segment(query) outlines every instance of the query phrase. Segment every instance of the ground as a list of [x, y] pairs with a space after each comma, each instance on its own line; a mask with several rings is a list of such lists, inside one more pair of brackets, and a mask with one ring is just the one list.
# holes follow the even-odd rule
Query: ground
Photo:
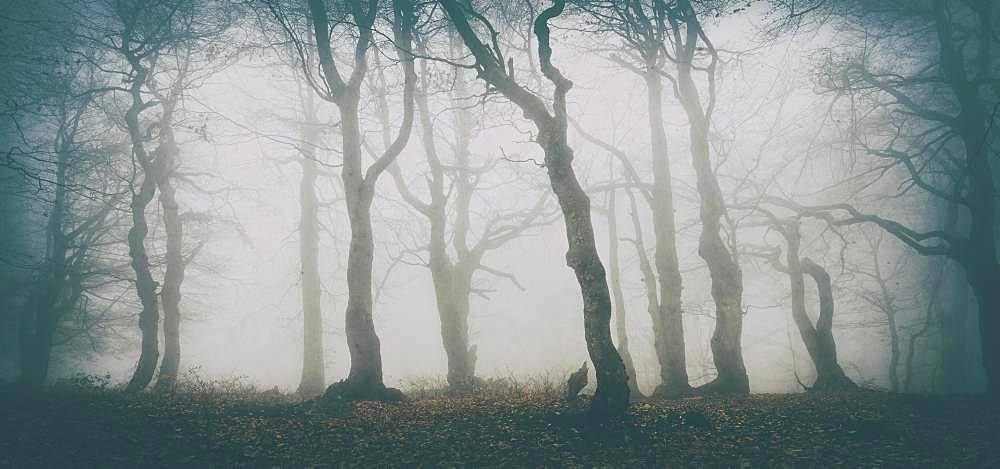
[[587, 420], [584, 403], [568, 404], [551, 395], [483, 395], [467, 397], [424, 396], [402, 403], [319, 404], [315, 402], [298, 403], [275, 392], [249, 394], [195, 393], [167, 396], [148, 394], [130, 396], [115, 390], [61, 388], [45, 391], [28, 398], [8, 393], [0, 403], [0, 467], [221, 466], [499, 466], [721, 466], [734, 467], [795, 466], [1000, 467], [1000, 410], [978, 397], [912, 397], [867, 391], [844, 394], [755, 395], [744, 399], [695, 399], [634, 402], [626, 419], [601, 426]]

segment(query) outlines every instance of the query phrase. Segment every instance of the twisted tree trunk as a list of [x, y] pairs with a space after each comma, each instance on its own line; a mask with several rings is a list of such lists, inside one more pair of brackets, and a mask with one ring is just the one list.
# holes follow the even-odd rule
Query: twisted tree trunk
[[816, 355], [813, 359], [817, 372], [817, 379], [812, 388], [818, 390], [848, 389], [856, 387], [843, 371], [838, 362], [835, 342], [832, 332], [834, 305], [831, 280], [827, 271], [822, 267], [808, 258], [802, 258], [800, 267], [801, 272], [812, 277], [816, 284], [819, 297], [819, 314], [814, 331]]
[[128, 392], [142, 391], [151, 381], [155, 372], [159, 357], [158, 334], [159, 313], [157, 288], [158, 284], [153, 280], [148, 257], [144, 244], [148, 229], [145, 211], [155, 195], [156, 183], [159, 173], [156, 163], [145, 150], [145, 142], [139, 120], [140, 113], [149, 106], [142, 101], [141, 90], [148, 76], [148, 71], [133, 58], [132, 67], [137, 72], [131, 87], [132, 103], [125, 116], [126, 123], [133, 151], [141, 169], [143, 178], [138, 191], [134, 191], [131, 202], [131, 212], [132, 224], [127, 237], [131, 266], [136, 275], [136, 291], [142, 306], [139, 317], [139, 325], [141, 333], [141, 346], [140, 357], [133, 375], [126, 388]]
[[567, 264], [573, 269], [580, 287], [583, 300], [584, 329], [588, 352], [596, 370], [597, 388], [590, 409], [593, 416], [601, 420], [624, 414], [627, 410], [629, 398], [628, 379], [623, 362], [612, 341], [610, 328], [611, 302], [604, 267], [597, 252], [590, 210], [590, 200], [580, 185], [572, 168], [573, 152], [567, 141], [567, 125], [566, 96], [573, 84], [553, 65], [548, 21], [560, 15], [565, 7], [565, 0], [556, 0], [553, 5], [542, 12], [534, 21], [534, 33], [538, 41], [538, 56], [542, 73], [555, 87], [552, 114], [542, 99], [516, 82], [508, 72], [504, 63], [478, 37], [466, 18], [466, 6], [456, 0], [441, 0], [441, 4], [476, 61], [480, 77], [495, 87], [523, 111], [524, 115], [534, 123], [538, 132], [535, 140], [544, 152], [544, 164], [564, 218], [568, 243]]
[[[700, 198], [700, 219], [702, 223], [698, 252], [708, 266], [711, 279], [711, 292], [716, 308], [716, 322], [711, 341], [713, 360], [718, 374], [716, 379], [700, 387], [700, 392], [744, 395], [749, 393], [749, 383], [742, 355], [742, 275], [734, 253], [730, 252], [721, 235], [722, 228], [721, 221], [726, 215], [724, 201], [710, 156], [709, 133], [711, 106], [707, 112], [702, 104], [698, 89], [692, 76], [694, 53], [698, 44], [704, 37], [694, 9], [687, 0], [680, 3], [686, 37], [682, 41], [680, 32], [675, 33], [677, 40], [675, 46], [677, 73], [678, 97], [688, 119], [691, 155], [697, 178], [697, 187]], [[714, 103], [714, 62], [709, 67], [709, 101]], [[668, 17], [676, 31], [680, 31], [678, 18]], [[714, 52], [710, 43], [705, 42], [706, 47]]]

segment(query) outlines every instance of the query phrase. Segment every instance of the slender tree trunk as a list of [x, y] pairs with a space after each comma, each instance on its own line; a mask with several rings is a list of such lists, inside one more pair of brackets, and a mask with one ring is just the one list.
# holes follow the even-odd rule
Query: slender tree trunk
[[183, 227], [172, 179], [177, 157], [179, 151], [174, 140], [172, 130], [168, 128], [164, 130], [164, 140], [159, 149], [160, 167], [161, 171], [157, 183], [159, 190], [159, 199], [163, 212], [163, 219], [166, 236], [166, 269], [160, 295], [162, 303], [163, 319], [164, 352], [157, 379], [156, 389], [163, 391], [171, 391], [176, 384], [180, 362], [180, 316], [181, 285], [184, 279], [185, 263], [183, 256]]
[[638, 209], [634, 195], [630, 189], [626, 188], [626, 192], [630, 203], [630, 214], [633, 226], [634, 236], [631, 240], [636, 250], [640, 271], [642, 275], [644, 287], [647, 299], [647, 310], [652, 322], [654, 337], [654, 346], [656, 346], [655, 337], [662, 334], [663, 322], [658, 320], [659, 316], [659, 300], [655, 273], [648, 259]]
[[315, 146], [318, 142], [318, 124], [311, 94], [304, 101], [305, 120], [302, 131], [305, 143], [301, 151], [302, 178], [300, 184], [300, 211], [299, 234], [300, 238], [301, 296], [303, 311], [303, 354], [302, 371], [297, 393], [306, 398], [311, 398], [322, 394], [325, 388], [325, 371], [321, 301], [321, 287], [319, 267], [319, 228], [318, 213], [319, 203], [315, 185], [318, 175]]
[[654, 327], [654, 338], [660, 369], [661, 382], [653, 395], [670, 398], [679, 397], [691, 392], [686, 367], [686, 357], [683, 326], [682, 294], [682, 283], [676, 249], [676, 228], [666, 135], [664, 128], [662, 101], [662, 84], [656, 63], [648, 63], [645, 78], [647, 89], [654, 181], [652, 210], [655, 236], [655, 262], [659, 280], [660, 300], [655, 321], [661, 323], [660, 327]]
[[573, 270], [581, 290], [583, 305], [584, 329], [588, 352], [596, 370], [597, 388], [590, 407], [591, 415], [599, 420], [622, 415], [627, 411], [629, 399], [628, 377], [621, 358], [614, 346], [610, 329], [611, 301], [604, 267], [598, 255], [591, 217], [590, 200], [580, 185], [572, 167], [573, 153], [567, 142], [567, 119], [566, 96], [573, 84], [552, 64], [549, 21], [563, 12], [565, 1], [559, 0], [539, 14], [534, 23], [534, 33], [538, 40], [538, 52], [541, 71], [555, 87], [552, 114], [540, 98], [514, 81], [504, 66], [480, 40], [466, 18], [465, 8], [455, 0], [443, 0], [441, 4], [480, 67], [479, 76], [494, 86], [524, 112], [525, 116], [533, 121], [538, 131], [536, 141], [543, 150], [546, 170], [563, 215], [568, 243], [567, 263]]
[[901, 392], [899, 373], [900, 359], [901, 355], [899, 329], [896, 317], [896, 311], [886, 312], [888, 327], [890, 346], [890, 360], [889, 367], [890, 389], [893, 392]]
[[608, 194], [608, 235], [609, 243], [608, 272], [610, 288], [612, 293], [618, 350], [624, 364], [629, 381], [630, 396], [634, 399], [641, 398], [642, 394], [638, 388], [636, 371], [629, 348], [629, 342], [627, 326], [625, 300], [621, 280], [619, 253], [619, 236], [617, 224], [617, 215], [616, 192], [613, 188]]
[[141, 349], [139, 361], [131, 379], [126, 388], [129, 393], [144, 390], [153, 377], [159, 357], [158, 334], [159, 313], [157, 295], [157, 283], [153, 280], [144, 243], [148, 230], [145, 213], [145, 209], [152, 200], [156, 189], [155, 176], [146, 172], [138, 191], [134, 193], [131, 204], [132, 224], [128, 234], [128, 242], [131, 265], [136, 275], [136, 290], [142, 306], [139, 318], [139, 325], [141, 333]]

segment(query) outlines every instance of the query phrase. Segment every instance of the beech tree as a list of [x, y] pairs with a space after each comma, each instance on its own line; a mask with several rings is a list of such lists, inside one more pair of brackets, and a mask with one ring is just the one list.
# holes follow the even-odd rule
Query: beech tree
[[[803, 215], [819, 217], [834, 225], [873, 223], [922, 255], [944, 255], [961, 266], [978, 304], [982, 363], [989, 380], [988, 391], [995, 398], [1000, 392], [1000, 291], [995, 286], [995, 279], [1000, 278], [1000, 264], [997, 260], [995, 182], [990, 156], [995, 154], [998, 92], [996, 58], [989, 52], [996, 47], [994, 2], [967, 2], [935, 0], [923, 2], [889, 2], [872, 12], [864, 2], [840, 1], [814, 2], [805, 14], [794, 17], [795, 22], [841, 20], [842, 34], [867, 38], [857, 49], [846, 47], [832, 51], [819, 71], [821, 87], [835, 94], [853, 98], [852, 108], [868, 110], [845, 130], [856, 148], [870, 156], [888, 172], [899, 171], [908, 181], [899, 191], [956, 205], [957, 218], [968, 222], [960, 225], [942, 223], [926, 228], [866, 211], [850, 203], [810, 205], [792, 203], [788, 207]], [[908, 60], [878, 60], [890, 56], [905, 56]]]
[[[469, 339], [469, 319], [474, 276], [483, 273], [509, 280], [519, 288], [524, 289], [514, 276], [484, 263], [483, 258], [531, 229], [551, 222], [552, 218], [547, 196], [540, 196], [532, 208], [501, 212], [485, 220], [479, 234], [473, 227], [471, 207], [484, 174], [493, 169], [493, 164], [475, 165], [472, 159], [471, 145], [475, 130], [473, 114], [467, 101], [470, 97], [469, 82], [462, 68], [454, 68], [449, 102], [455, 137], [441, 145], [428, 98], [430, 93], [428, 60], [420, 60], [420, 85], [415, 101], [418, 116], [423, 151], [430, 174], [426, 179], [429, 201], [425, 201], [412, 192], [399, 166], [394, 163], [389, 169], [397, 188], [405, 202], [426, 218], [430, 223], [427, 266], [431, 273], [441, 325], [441, 334], [448, 362], [447, 380], [452, 391], [465, 392], [472, 390], [476, 384], [475, 367], [477, 358], [476, 347]], [[384, 80], [380, 80], [376, 91], [378, 114], [382, 124], [383, 146], [390, 145], [386, 140], [389, 118]], [[426, 43], [430, 38], [424, 37], [418, 43], [418, 55], [426, 56]], [[461, 47], [460, 39], [451, 34], [449, 45], [452, 52]], [[444, 160], [441, 155], [440, 146], [452, 149], [452, 160]], [[454, 212], [454, 218], [449, 220], [449, 212]]]
[[659, 300], [653, 322], [654, 339], [660, 370], [660, 383], [653, 395], [671, 398], [683, 396], [691, 391], [687, 375], [681, 292], [682, 282], [677, 255], [676, 226], [672, 184], [668, 153], [668, 142], [664, 120], [664, 79], [673, 80], [664, 70], [671, 57], [665, 46], [671, 38], [666, 16], [670, 13], [668, 3], [661, 0], [649, 2], [637, 1], [615, 2], [582, 0], [581, 4], [595, 23], [598, 32], [607, 32], [621, 40], [623, 53], [609, 56], [612, 61], [643, 79], [646, 89], [653, 181], [643, 193], [650, 205], [653, 220], [656, 276]]
[[[440, 0], [441, 5], [476, 62], [473, 66], [479, 76], [515, 104], [536, 127], [536, 141], [545, 154], [544, 163], [550, 182], [563, 214], [569, 247], [566, 257], [567, 263], [575, 272], [583, 298], [583, 315], [587, 347], [597, 375], [597, 390], [591, 402], [591, 413], [599, 419], [626, 413], [629, 400], [628, 376], [620, 356], [614, 346], [610, 331], [611, 301], [606, 279], [606, 272], [597, 252], [590, 210], [590, 199], [579, 184], [572, 166], [573, 152], [567, 140], [568, 118], [565, 98], [574, 84], [553, 64], [549, 22], [563, 13], [566, 0], [557, 0], [534, 19], [533, 30], [537, 43], [539, 67], [543, 75], [554, 88], [551, 113], [544, 99], [515, 81], [513, 66], [507, 62], [496, 40], [495, 30], [486, 18], [472, 10], [470, 6], [454, 0]], [[489, 46], [481, 39], [469, 20], [470, 16], [494, 35]]]
[[[409, 1], [397, 0], [392, 1], [392, 36], [403, 77], [403, 103], [402, 122], [390, 144], [367, 169], [363, 163], [363, 139], [360, 119], [362, 90], [369, 67], [368, 61], [382, 4], [377, 0], [353, 0], [344, 5], [329, 5], [323, 0], [308, 0], [305, 18], [293, 18], [294, 9], [268, 2], [267, 6], [297, 49], [303, 74], [313, 90], [323, 99], [336, 105], [339, 110], [343, 160], [341, 178], [343, 182], [351, 234], [347, 268], [348, 302], [346, 310], [346, 333], [351, 359], [350, 373], [344, 381], [335, 384], [327, 391], [348, 399], [401, 399], [399, 391], [385, 387], [382, 376], [382, 362], [380, 344], [372, 319], [373, 307], [372, 274], [374, 254], [374, 234], [371, 217], [371, 209], [377, 180], [403, 150], [409, 140], [414, 119], [414, 99], [416, 83], [412, 45], [414, 24], [417, 16], [416, 5]], [[356, 38], [351, 73], [345, 77], [335, 56], [331, 33], [346, 22]], [[304, 20], [315, 43], [315, 54], [319, 67], [319, 76], [315, 76], [306, 59], [307, 47], [312, 47], [297, 30], [299, 20]]]
[[[837, 359], [836, 344], [832, 333], [834, 309], [834, 299], [832, 283], [829, 273], [820, 265], [807, 257], [802, 258], [800, 253], [802, 238], [799, 219], [795, 217], [780, 219], [770, 211], [759, 206], [755, 209], [767, 218], [770, 229], [781, 235], [785, 242], [785, 265], [780, 262], [780, 249], [773, 250], [767, 256], [774, 270], [788, 274], [791, 294], [791, 309], [793, 320], [816, 370], [816, 379], [810, 390], [825, 391], [849, 389], [855, 387], [854, 383], [846, 376]], [[815, 283], [819, 298], [818, 318], [814, 324], [808, 313], [805, 302], [805, 276], [811, 277]]]

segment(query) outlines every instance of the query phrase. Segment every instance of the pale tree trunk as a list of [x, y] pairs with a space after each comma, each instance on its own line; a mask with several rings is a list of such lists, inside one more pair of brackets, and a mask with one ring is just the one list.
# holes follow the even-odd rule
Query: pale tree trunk
[[630, 394], [634, 400], [643, 396], [638, 387], [636, 371], [629, 348], [625, 300], [621, 280], [619, 253], [619, 236], [617, 224], [617, 216], [616, 191], [613, 187], [608, 194], [608, 205], [607, 209], [609, 250], [608, 263], [608, 273], [610, 288], [612, 293], [617, 343], [617, 348], [625, 367], [629, 380]]
[[[389, 170], [403, 199], [428, 219], [430, 225], [428, 267], [431, 274], [439, 317], [441, 337], [447, 360], [447, 379], [450, 391], [462, 394], [471, 390], [475, 382], [475, 347], [470, 347], [468, 329], [469, 297], [471, 293], [471, 277], [476, 266], [467, 264], [469, 253], [467, 245], [469, 205], [474, 188], [469, 184], [465, 175], [468, 163], [468, 122], [456, 116], [456, 129], [459, 134], [455, 147], [456, 159], [455, 170], [459, 172], [452, 190], [457, 195], [454, 241], [459, 260], [453, 261], [448, 252], [447, 230], [448, 216], [444, 168], [439, 156], [435, 139], [435, 130], [427, 97], [428, 90], [426, 80], [428, 73], [426, 62], [421, 62], [421, 87], [414, 100], [421, 131], [421, 141], [430, 172], [428, 183], [430, 202], [423, 202], [409, 190], [398, 165], [391, 165]], [[382, 127], [383, 145], [387, 148], [391, 143], [389, 135], [390, 126], [384, 79], [379, 77], [380, 86], [376, 90], [377, 113]], [[463, 77], [456, 77], [453, 93], [459, 93], [465, 90]]]
[[630, 204], [630, 214], [634, 232], [634, 238], [630, 239], [635, 248], [642, 277], [647, 300], [647, 311], [651, 319], [654, 337], [654, 344], [659, 357], [662, 343], [657, 343], [655, 339], [658, 335], [662, 336], [663, 323], [657, 320], [659, 316], [659, 300], [655, 273], [647, 255], [641, 223], [635, 198], [630, 188], [625, 188]]
[[158, 179], [159, 199], [163, 212], [163, 219], [166, 237], [166, 269], [160, 295], [162, 303], [163, 315], [164, 354], [161, 362], [156, 386], [158, 390], [169, 391], [173, 389], [176, 383], [180, 362], [180, 317], [181, 285], [184, 279], [185, 265], [183, 253], [183, 226], [176, 197], [176, 191], [172, 182], [172, 176], [177, 164], [176, 160], [178, 149], [174, 141], [172, 129], [164, 128], [165, 141], [160, 145], [157, 158], [159, 167], [162, 172]]
[[543, 100], [517, 83], [508, 73], [504, 65], [478, 37], [466, 18], [466, 8], [456, 0], [442, 0], [442, 5], [478, 64], [480, 77], [495, 87], [523, 111], [537, 128], [536, 141], [543, 150], [545, 167], [563, 215], [568, 242], [567, 263], [573, 270], [581, 290], [583, 305], [584, 331], [588, 352], [596, 370], [597, 388], [590, 407], [591, 415], [600, 420], [627, 413], [629, 398], [628, 378], [621, 358], [614, 346], [610, 329], [611, 303], [604, 267], [598, 255], [591, 218], [590, 201], [577, 179], [572, 167], [573, 153], [567, 142], [567, 120], [566, 96], [573, 84], [553, 65], [548, 21], [560, 15], [565, 7], [565, 0], [558, 0], [534, 20], [534, 33], [538, 40], [539, 63], [542, 73], [555, 86], [552, 114]]
[[[700, 392], [744, 395], [749, 393], [749, 383], [742, 354], [742, 274], [734, 254], [729, 249], [722, 237], [721, 221], [726, 214], [726, 208], [710, 156], [709, 135], [710, 117], [702, 105], [697, 87], [692, 77], [692, 64], [695, 48], [700, 39], [701, 27], [689, 2], [683, 1], [686, 40], [676, 44], [677, 79], [679, 99], [688, 118], [691, 154], [697, 178], [697, 187], [700, 198], [700, 219], [702, 223], [698, 252], [708, 266], [711, 279], [711, 292], [716, 308], [716, 322], [711, 341], [711, 348], [717, 373], [717, 379], [700, 387]], [[675, 30], [679, 27], [676, 19], [670, 18]], [[709, 89], [710, 99], [714, 99], [714, 90]]]
[[301, 280], [300, 288], [303, 316], [303, 352], [302, 371], [297, 393], [306, 398], [311, 398], [322, 394], [325, 388], [325, 368], [323, 344], [323, 330], [321, 304], [321, 287], [319, 267], [319, 226], [318, 213], [319, 203], [315, 185], [318, 175], [315, 146], [319, 139], [315, 104], [310, 93], [303, 101], [305, 121], [302, 125], [303, 146], [301, 152], [302, 177], [300, 183], [300, 219], [299, 223]]
[[366, 170], [362, 162], [362, 138], [359, 107], [361, 86], [368, 68], [368, 49], [372, 41], [374, 24], [378, 14], [378, 2], [368, 2], [367, 8], [357, 2], [351, 7], [354, 23], [358, 29], [358, 41], [354, 50], [354, 68], [347, 81], [342, 78], [335, 63], [331, 45], [326, 2], [322, 0], [309, 0], [308, 4], [321, 71], [329, 92], [323, 97], [337, 104], [341, 119], [343, 167], [341, 172], [351, 232], [347, 270], [348, 295], [345, 332], [352, 363], [347, 379], [328, 388], [327, 394], [349, 399], [397, 400], [404, 398], [398, 390], [386, 388], [383, 382], [380, 342], [374, 327], [372, 282], [374, 245], [371, 211], [377, 179], [402, 151], [409, 139], [414, 115], [413, 103], [416, 77], [411, 49], [414, 5], [403, 0], [393, 0], [394, 21], [393, 28], [394, 42], [404, 75], [404, 106], [403, 121], [395, 140]]
[[649, 63], [644, 77], [647, 88], [654, 182], [652, 210], [655, 236], [655, 263], [659, 279], [660, 300], [655, 321], [662, 324], [653, 330], [660, 332], [654, 336], [659, 364], [661, 383], [653, 394], [660, 397], [675, 398], [691, 392], [686, 367], [686, 356], [683, 325], [682, 295], [682, 279], [680, 275], [676, 244], [676, 228], [671, 177], [663, 115], [662, 98], [662, 84], [656, 63]]
[[374, 187], [366, 183], [361, 172], [361, 137], [357, 97], [353, 101], [340, 106], [343, 141], [344, 164], [342, 173], [351, 231], [347, 271], [348, 300], [346, 310], [346, 334], [351, 361], [347, 382], [363, 393], [384, 389], [382, 375], [382, 364], [379, 339], [374, 328], [373, 315], [372, 282], [374, 251], [374, 242], [370, 211], [374, 194]]

